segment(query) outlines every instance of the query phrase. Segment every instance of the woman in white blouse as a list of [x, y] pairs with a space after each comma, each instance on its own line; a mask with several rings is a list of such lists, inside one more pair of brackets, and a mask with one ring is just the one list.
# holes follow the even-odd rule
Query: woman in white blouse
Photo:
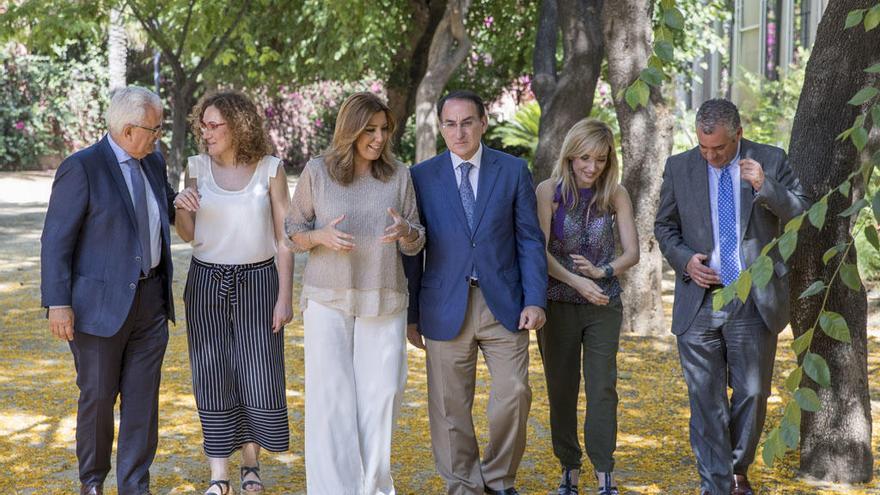
[[307, 493], [312, 494], [339, 494], [386, 495], [395, 494], [390, 465], [392, 431], [406, 381], [406, 353], [405, 336], [407, 289], [400, 253], [413, 255], [423, 248], [425, 239], [408, 168], [395, 160], [390, 148], [395, 122], [387, 105], [376, 95], [364, 92], [351, 95], [343, 104], [338, 115], [332, 142], [325, 154], [308, 162], [297, 184], [285, 226], [294, 250], [310, 252], [304, 271], [301, 301], [305, 333], [305, 453]]
[[186, 188], [175, 198], [177, 235], [192, 244], [193, 256], [184, 293], [188, 340], [194, 392], [204, 438], [204, 450], [209, 459], [211, 478], [206, 494], [227, 495], [231, 490], [227, 472], [228, 458], [235, 450], [242, 449], [241, 488], [246, 494], [263, 490], [258, 459], [260, 448], [279, 453], [290, 448], [283, 355], [283, 326], [292, 319], [292, 285], [293, 257], [289, 250], [276, 248], [285, 241], [284, 218], [289, 205], [288, 187], [281, 159], [271, 156], [260, 113], [249, 98], [237, 92], [221, 92], [204, 96], [190, 116], [192, 129], [203, 153], [189, 158], [186, 176]]

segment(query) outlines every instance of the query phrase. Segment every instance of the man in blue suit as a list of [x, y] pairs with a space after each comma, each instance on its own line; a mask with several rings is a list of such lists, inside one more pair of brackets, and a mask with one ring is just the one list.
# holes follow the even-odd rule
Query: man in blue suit
[[[454, 91], [439, 101], [437, 108], [441, 129], [448, 151], [413, 167], [411, 171], [422, 221], [427, 230], [427, 242], [423, 254], [405, 260], [410, 292], [408, 338], [415, 347], [426, 348], [431, 435], [436, 466], [451, 495], [485, 493], [515, 495], [514, 478], [526, 444], [526, 425], [532, 394], [528, 383], [529, 331], [543, 327], [547, 279], [544, 238], [538, 224], [533, 184], [525, 161], [482, 145], [481, 140], [488, 123], [481, 97], [469, 91]], [[472, 410], [478, 349], [482, 351], [492, 379], [488, 412], [489, 440], [481, 459], [473, 425]]]
[[158, 396], [161, 366], [168, 338], [167, 320], [174, 317], [171, 289], [172, 273], [169, 224], [174, 194], [167, 182], [165, 162], [153, 146], [161, 133], [162, 107], [158, 96], [144, 88], [130, 87], [117, 90], [113, 95], [107, 112], [108, 135], [95, 144], [66, 158], [56, 172], [41, 241], [41, 283], [42, 305], [48, 308], [49, 327], [54, 335], [68, 342], [73, 355], [80, 395], [78, 402], [76, 440], [81, 495], [102, 495], [104, 479], [109, 471], [114, 432], [114, 403], [121, 394], [119, 435], [117, 453], [117, 482], [119, 495], [149, 494], [149, 470], [158, 443]]

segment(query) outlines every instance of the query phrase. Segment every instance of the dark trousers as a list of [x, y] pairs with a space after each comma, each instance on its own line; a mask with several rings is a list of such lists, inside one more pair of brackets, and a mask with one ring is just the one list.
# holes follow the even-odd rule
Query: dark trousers
[[[701, 479], [701, 490], [714, 495], [728, 495], [733, 473], [746, 474], [755, 456], [755, 452], [764, 423], [777, 342], [777, 335], [767, 329], [751, 298], [744, 304], [736, 299], [719, 311], [712, 311], [712, 295], [708, 290], [701, 307], [690, 328], [678, 338], [678, 347], [690, 402], [690, 442], [695, 454]], [[732, 388], [732, 396], [728, 399], [727, 387]]]
[[614, 470], [613, 454], [616, 448], [618, 394], [616, 390], [617, 368], [617, 356], [622, 318], [622, 306], [619, 298], [615, 298], [606, 306], [548, 301], [546, 325], [538, 333], [538, 341], [543, 363], [549, 398], [551, 434], [554, 453], [564, 468], [581, 469], [582, 452], [578, 439], [577, 405], [579, 396], [581, 370], [584, 378], [587, 409], [584, 421], [584, 443], [591, 462], [597, 471], [609, 472]]
[[117, 396], [121, 396], [119, 436], [117, 450], [117, 482], [119, 495], [140, 494], [149, 491], [149, 469], [156, 451], [158, 440], [158, 397], [161, 367], [168, 339], [168, 331], [162, 277], [155, 276], [139, 282], [129, 315], [118, 332], [110, 337], [100, 337], [78, 332], [70, 343], [77, 372], [77, 384], [80, 390], [77, 415], [76, 447], [81, 483], [102, 483], [110, 469], [114, 430], [114, 407]]

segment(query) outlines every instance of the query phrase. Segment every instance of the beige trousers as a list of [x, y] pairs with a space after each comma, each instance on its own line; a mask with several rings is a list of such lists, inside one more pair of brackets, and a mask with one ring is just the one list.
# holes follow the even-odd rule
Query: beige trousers
[[[448, 495], [476, 495], [484, 493], [485, 486], [496, 490], [513, 487], [516, 473], [526, 444], [526, 426], [531, 400], [531, 390], [528, 383], [529, 337], [528, 331], [511, 332], [494, 318], [478, 288], [471, 288], [464, 323], [456, 339], [446, 341], [426, 340], [430, 430], [436, 468], [446, 482]], [[479, 449], [474, 430], [472, 415], [478, 348], [482, 352], [491, 376], [491, 387], [488, 408], [489, 440], [481, 463]]]

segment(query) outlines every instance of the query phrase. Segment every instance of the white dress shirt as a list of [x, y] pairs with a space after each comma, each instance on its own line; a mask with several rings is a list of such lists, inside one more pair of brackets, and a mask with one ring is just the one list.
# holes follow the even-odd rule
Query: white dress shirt
[[474, 195], [475, 201], [478, 193], [477, 189], [478, 187], [479, 169], [481, 164], [481, 160], [483, 148], [481, 143], [473, 156], [468, 160], [463, 159], [454, 153], [450, 151], [451, 160], [456, 179], [456, 184], [460, 189], [461, 183], [461, 170], [459, 167], [460, 163], [466, 162], [470, 163], [474, 166], [470, 169], [468, 176]]
[[[712, 166], [707, 161], [709, 194], [714, 246], [709, 258], [709, 267], [719, 274], [721, 273], [720, 246], [720, 240], [718, 220], [718, 182], [723, 170]], [[741, 239], [739, 234], [741, 230], [741, 211], [740, 207], [742, 199], [740, 192], [741, 188], [739, 158], [739, 146], [736, 154], [729, 164], [724, 167], [729, 169], [732, 183], [737, 235], [736, 239], [736, 252], [741, 254]], [[743, 270], [741, 256], [736, 257], [739, 271]]]

